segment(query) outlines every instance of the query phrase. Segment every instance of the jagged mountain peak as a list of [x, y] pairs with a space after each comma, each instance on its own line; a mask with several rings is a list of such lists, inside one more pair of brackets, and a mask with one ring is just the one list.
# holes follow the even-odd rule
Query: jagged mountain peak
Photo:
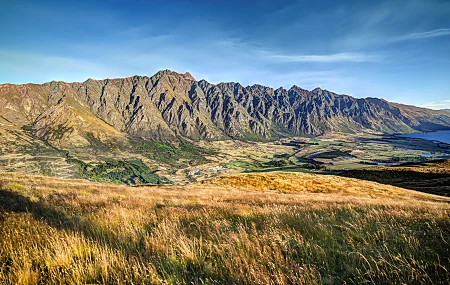
[[196, 81], [196, 79], [190, 74], [192, 73], [187, 72], [186, 71], [183, 75], [187, 80]]
[[302, 88], [296, 85], [294, 85], [288, 90], [295, 91], [301, 93], [306, 92], [310, 92], [309, 90], [305, 89]]
[[311, 93], [319, 95], [328, 94], [339, 95], [337, 94], [321, 88], [319, 87], [317, 87], [315, 88], [311, 91]]
[[183, 73], [179, 73], [168, 69], [164, 69], [166, 70], [161, 70], [154, 74], [152, 77], [159, 78], [166, 76], [170, 76], [180, 78], [184, 80], [192, 81], [196, 81], [194, 77], [188, 72]]

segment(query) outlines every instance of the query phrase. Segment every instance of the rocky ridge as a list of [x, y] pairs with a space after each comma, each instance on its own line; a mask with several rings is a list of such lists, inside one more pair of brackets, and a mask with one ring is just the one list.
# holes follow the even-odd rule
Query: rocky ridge
[[197, 81], [188, 73], [181, 74], [168, 70], [162, 70], [151, 77], [137, 76], [118, 79], [88, 80], [84, 82], [70, 83], [55, 81], [43, 84], [0, 85], [0, 120], [21, 128], [26, 127], [31, 129], [33, 135], [44, 140], [57, 147], [79, 147], [123, 143], [132, 138], [161, 141], [173, 141], [181, 139], [196, 140], [219, 140], [228, 138], [246, 140], [268, 140], [293, 136], [314, 136], [334, 132], [354, 133], [362, 131], [388, 133], [405, 133], [419, 131], [431, 131], [450, 128], [450, 113], [393, 103], [377, 98], [356, 98], [346, 95], [340, 95], [319, 88], [309, 91], [294, 85], [289, 89], [280, 88], [275, 89], [257, 84], [245, 87], [238, 83], [231, 82], [212, 84], [204, 80]]

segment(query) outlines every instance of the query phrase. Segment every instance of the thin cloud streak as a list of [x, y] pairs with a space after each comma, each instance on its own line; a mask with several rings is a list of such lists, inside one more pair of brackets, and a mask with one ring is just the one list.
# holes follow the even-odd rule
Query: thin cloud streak
[[433, 109], [450, 109], [450, 100], [441, 100], [443, 101], [432, 102], [426, 103], [421, 106], [423, 107]]
[[321, 55], [284, 55], [276, 54], [271, 56], [272, 59], [277, 60], [283, 62], [319, 62], [323, 63], [338, 62], [373, 62], [380, 61], [380, 56], [361, 53], [335, 53], [337, 54]]
[[380, 62], [383, 58], [378, 54], [358, 53], [348, 52], [329, 54], [293, 54], [295, 55], [285, 54], [259, 46], [251, 45], [253, 44], [246, 43], [239, 39], [227, 39], [229, 40], [215, 42], [217, 45], [235, 49], [236, 51], [241, 53], [244, 51], [254, 58], [258, 58], [263, 61], [268, 60], [283, 63], [305, 62], [316, 63], [353, 62]]
[[450, 34], [450, 29], [438, 29], [436, 30], [428, 31], [419, 33], [415, 33], [398, 37], [393, 39], [392, 41], [398, 41], [415, 40], [419, 40], [429, 38], [445, 36], [449, 36]]

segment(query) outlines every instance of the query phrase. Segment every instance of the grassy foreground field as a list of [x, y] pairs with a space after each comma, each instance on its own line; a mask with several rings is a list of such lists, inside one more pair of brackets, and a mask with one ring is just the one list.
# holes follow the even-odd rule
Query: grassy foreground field
[[282, 173], [235, 175], [189, 186], [131, 187], [17, 174], [0, 173], [0, 284], [450, 284], [450, 198], [435, 196], [371, 182], [348, 178], [298, 173]]

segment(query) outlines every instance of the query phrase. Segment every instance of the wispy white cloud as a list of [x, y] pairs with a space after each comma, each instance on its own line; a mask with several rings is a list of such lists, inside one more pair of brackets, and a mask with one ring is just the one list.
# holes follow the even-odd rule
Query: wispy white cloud
[[356, 52], [348, 52], [325, 54], [289, 54], [274, 50], [269, 49], [260, 45], [256, 45], [249, 43], [247, 43], [238, 38], [228, 38], [230, 39], [215, 42], [216, 46], [229, 49], [233, 49], [233, 53], [248, 54], [253, 60], [257, 59], [262, 61], [266, 61], [282, 63], [303, 62], [310, 62], [312, 63], [317, 62], [322, 63], [345, 62], [376, 62], [381, 61], [384, 57], [380, 54], [375, 54]]
[[440, 100], [442, 101], [438, 101], [426, 103], [421, 106], [423, 107], [433, 109], [450, 109], [450, 100]]
[[337, 62], [371, 62], [380, 61], [381, 59], [380, 55], [376, 55], [361, 53], [335, 53], [337, 54], [319, 55], [287, 55], [275, 54], [271, 56], [272, 59], [277, 60], [281, 62], [320, 62], [324, 63]]
[[392, 39], [392, 41], [399, 41], [414, 40], [418, 40], [435, 37], [450, 36], [450, 29], [438, 29], [436, 30], [429, 31], [418, 33], [416, 33], [400, 36]]

